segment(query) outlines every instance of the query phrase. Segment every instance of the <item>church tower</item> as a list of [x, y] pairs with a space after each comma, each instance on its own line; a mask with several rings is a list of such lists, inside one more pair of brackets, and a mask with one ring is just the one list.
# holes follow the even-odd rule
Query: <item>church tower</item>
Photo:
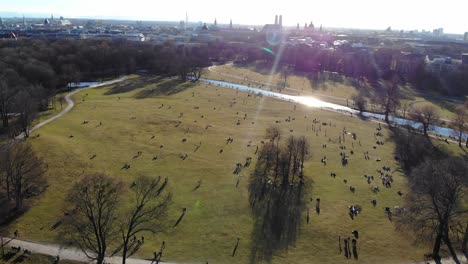
[[281, 28], [282, 26], [282, 15], [280, 15], [279, 18], [279, 24]]
[[230, 24], [229, 28], [232, 29], [233, 29], [232, 20], [231, 18], [230, 23]]

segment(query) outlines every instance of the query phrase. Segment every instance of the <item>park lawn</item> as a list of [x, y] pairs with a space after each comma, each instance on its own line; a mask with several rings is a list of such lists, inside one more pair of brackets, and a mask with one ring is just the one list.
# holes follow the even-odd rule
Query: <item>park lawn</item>
[[[297, 74], [288, 77], [288, 87], [281, 92], [294, 95], [311, 95], [325, 101], [342, 105], [347, 105], [346, 99], [350, 100], [355, 95], [359, 93], [358, 89], [352, 85], [348, 79], [344, 78], [342, 82], [338, 82], [329, 80], [314, 84], [307, 75]], [[239, 66], [231, 64], [218, 66], [213, 69], [218, 72], [206, 71], [206, 78], [221, 80], [248, 85], [254, 87], [271, 88], [274, 92], [279, 87], [267, 87], [252, 80], [277, 85], [282, 79], [280, 73], [274, 73], [270, 79], [270, 73], [263, 67], [258, 67], [256, 63], [245, 66]], [[440, 117], [444, 119], [451, 119], [455, 117], [454, 112], [457, 106], [461, 105], [468, 98], [446, 97], [451, 100], [444, 100], [437, 94], [430, 92], [423, 94], [414, 90], [412, 87], [406, 86], [401, 89], [403, 98], [401, 104], [408, 104], [410, 108], [417, 107], [424, 105], [433, 105], [439, 112]], [[371, 108], [372, 111], [378, 111], [378, 109]], [[367, 90], [363, 94], [369, 94]], [[369, 102], [371, 98], [367, 97]], [[228, 76], [224, 74], [233, 75]]]
[[[298, 241], [287, 251], [276, 252], [272, 263], [343, 263], [347, 261], [338, 251], [338, 237], [351, 236], [351, 231], [357, 229], [360, 233], [358, 246], [360, 263], [388, 263], [419, 261], [430, 247], [413, 245], [411, 235], [398, 232], [383, 212], [383, 207], [403, 205], [403, 198], [397, 195], [397, 191], [408, 192], [407, 181], [399, 171], [393, 173], [395, 181], [391, 189], [385, 189], [379, 181], [375, 170], [385, 165], [398, 169], [393, 157], [394, 146], [387, 129], [383, 127], [385, 145], [373, 149], [377, 124], [346, 115], [298, 105], [296, 111], [293, 104], [271, 98], [250, 96], [246, 93], [200, 83], [179, 93], [168, 96], [151, 96], [151, 91], [145, 93], [148, 98], [140, 99], [142, 89], [111, 95], [103, 95], [111, 88], [98, 88], [87, 90], [86, 101], [79, 100], [83, 93], [75, 94], [76, 107], [63, 117], [34, 132], [30, 140], [38, 154], [48, 162], [48, 190], [36, 200], [32, 201], [32, 208], [9, 226], [7, 232], [19, 230], [20, 238], [41, 242], [68, 243], [62, 226], [51, 232], [50, 227], [61, 220], [67, 207], [66, 196], [71, 186], [85, 174], [97, 172], [115, 176], [129, 185], [137, 175], [168, 176], [173, 197], [173, 203], [170, 208], [168, 223], [171, 227], [181, 214], [182, 208], [187, 208], [187, 213], [177, 228], [169, 228], [165, 234], [144, 234], [145, 242], [137, 256], [149, 258], [166, 241], [163, 260], [181, 263], [247, 263], [250, 257], [253, 222], [248, 200], [248, 178], [255, 165], [255, 161], [241, 172], [240, 186], [236, 188], [237, 177], [232, 174], [237, 162], [244, 163], [247, 157], [254, 157], [255, 147], [248, 147], [248, 143], [261, 145], [266, 128], [276, 124], [282, 129], [284, 139], [289, 135], [304, 135], [310, 140], [312, 156], [305, 165], [306, 176], [314, 183], [309, 195], [311, 199], [321, 198], [321, 215], [312, 212], [316, 202], [308, 202], [311, 209], [311, 224], [305, 224], [305, 211]], [[338, 138], [344, 128], [357, 134], [356, 142], [346, 135], [347, 154], [352, 148], [356, 154], [350, 156], [350, 165], [341, 167]], [[348, 205], [357, 204], [363, 206], [363, 212], [352, 221], [348, 215]], [[322, 126], [318, 133], [311, 131], [313, 118], [333, 125]], [[371, 185], [367, 184], [363, 174], [373, 174], [377, 179]], [[237, 237], [240, 243], [235, 257], [230, 257]], [[372, 185], [380, 186], [381, 192], [375, 195], [371, 190]], [[366, 161], [363, 157], [363, 151], [369, 151], [372, 160]], [[325, 167], [319, 161], [325, 154], [329, 161]], [[203, 183], [198, 190], [192, 191], [200, 179]], [[234, 137], [234, 143], [226, 145], [227, 137]], [[132, 165], [129, 170], [121, 170], [124, 163]], [[202, 147], [194, 154], [195, 144], [201, 143]], [[369, 201], [377, 198], [377, 207], [373, 207]], [[139, 150], [143, 153], [138, 159], [132, 158]], [[349, 191], [349, 185], [355, 186], [356, 194]], [[328, 176], [331, 171], [338, 175], [335, 179]], [[185, 161], [179, 157], [184, 154], [189, 154]], [[290, 116], [296, 120], [284, 122]], [[376, 158], [381, 158], [383, 162], [375, 162]], [[42, 136], [33, 138], [38, 132]], [[181, 126], [175, 127], [179, 120]], [[88, 119], [88, 124], [81, 123]]]

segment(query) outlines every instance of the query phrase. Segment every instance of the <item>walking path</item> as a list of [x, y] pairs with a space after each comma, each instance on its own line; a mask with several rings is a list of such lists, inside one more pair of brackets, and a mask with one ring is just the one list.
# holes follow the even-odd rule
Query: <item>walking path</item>
[[[5, 237], [4, 236], [4, 241], [7, 241], [6, 245], [10, 247], [21, 247], [21, 250], [27, 249], [33, 253], [38, 253], [55, 257], [55, 256], [59, 256], [61, 260], [70, 260], [83, 262], [90, 263], [90, 260], [80, 249], [72, 247], [68, 247], [60, 245], [50, 244], [44, 244], [25, 240], [21, 240]], [[156, 263], [149, 260], [135, 258], [128, 258], [125, 263], [132, 264], [147, 264]], [[119, 264], [123, 262], [121, 256], [115, 256], [113, 257], [105, 259], [105, 263], [110, 264]], [[172, 264], [167, 262], [161, 262], [159, 263]]]
[[[88, 89], [93, 88], [104, 86], [112, 84], [126, 80], [127, 78], [126, 76], [108, 81], [82, 88], [76, 89], [73, 91], [67, 94], [64, 99], [65, 99], [66, 103], [68, 104], [66, 108], [56, 115], [46, 120], [39, 123], [32, 128], [30, 129], [30, 133], [51, 122], [61, 117], [67, 113], [74, 107], [74, 103], [71, 99], [72, 96], [77, 93]], [[24, 133], [22, 133], [15, 138], [20, 139], [24, 137]]]

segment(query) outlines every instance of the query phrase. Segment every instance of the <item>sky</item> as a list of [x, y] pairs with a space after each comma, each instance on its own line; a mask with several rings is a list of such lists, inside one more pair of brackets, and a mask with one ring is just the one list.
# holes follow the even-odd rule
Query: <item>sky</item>
[[186, 11], [190, 22], [202, 21], [208, 23], [213, 23], [215, 17], [220, 24], [228, 24], [231, 18], [234, 24], [262, 25], [268, 23], [274, 23], [274, 14], [283, 14], [283, 25], [294, 26], [299, 22], [302, 28], [305, 23], [313, 22], [315, 26], [349, 28], [376, 29], [385, 29], [391, 25], [391, 29], [418, 30], [431, 30], [437, 28], [444, 28], [444, 32], [461, 34], [468, 31], [468, 0], [384, 0], [324, 0], [316, 1], [284, 0], [280, 1], [250, 0], [135, 0], [127, 1], [105, 0], [0, 0], [0, 12], [14, 12], [18, 16], [31, 13], [52, 14], [56, 17], [62, 16], [70, 18], [89, 17], [106, 19], [111, 18], [138, 20], [173, 21], [185, 20]]

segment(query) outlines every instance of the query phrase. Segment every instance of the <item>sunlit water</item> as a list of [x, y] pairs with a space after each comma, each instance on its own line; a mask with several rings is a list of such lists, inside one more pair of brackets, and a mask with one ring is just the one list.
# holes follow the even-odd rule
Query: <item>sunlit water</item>
[[[322, 101], [314, 97], [302, 96], [296, 96], [278, 93], [276, 92], [251, 87], [244, 85], [208, 79], [200, 79], [200, 81], [227, 88], [236, 89], [274, 98], [295, 103], [297, 103], [312, 107], [321, 108], [355, 115], [359, 113], [358, 111], [345, 106]], [[458, 134], [455, 131], [449, 128], [435, 126], [431, 126], [429, 131], [444, 136], [454, 136]], [[421, 128], [419, 123], [409, 120], [391, 116], [388, 118], [393, 122], [400, 125], [407, 125], [417, 129]], [[363, 112], [363, 117], [370, 117], [383, 120], [385, 115], [367, 112]], [[468, 137], [468, 133], [463, 135], [464, 141]]]

